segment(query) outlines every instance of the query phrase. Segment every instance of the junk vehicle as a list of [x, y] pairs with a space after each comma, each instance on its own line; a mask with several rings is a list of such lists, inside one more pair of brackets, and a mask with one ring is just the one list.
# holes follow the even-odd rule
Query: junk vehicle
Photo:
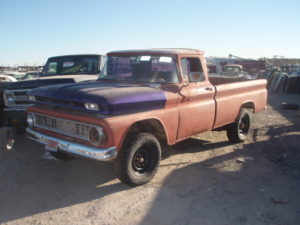
[[253, 79], [247, 72], [243, 71], [243, 66], [238, 64], [228, 64], [223, 67], [223, 70], [220, 75], [226, 77], [240, 77], [249, 79]]
[[3, 95], [5, 105], [4, 109], [5, 115], [5, 123], [10, 126], [16, 126], [19, 131], [21, 132], [25, 131], [26, 123], [26, 108], [32, 104], [27, 95], [28, 91], [38, 87], [58, 84], [73, 83], [96, 80], [99, 75], [100, 71], [104, 64], [104, 56], [95, 54], [86, 54], [84, 55], [69, 55], [52, 57], [48, 59], [43, 70], [37, 79], [31, 79], [13, 83], [6, 88]]
[[248, 80], [228, 83], [223, 77], [209, 79], [205, 60], [202, 51], [186, 49], [152, 49], [144, 50], [114, 51], [107, 54], [107, 61], [99, 79], [94, 82], [51, 86], [35, 89], [29, 92], [29, 96], [36, 104], [27, 109], [27, 134], [29, 138], [44, 145], [54, 157], [67, 159], [73, 155], [101, 161], [112, 160], [116, 174], [121, 181], [133, 186], [137, 186], [149, 182], [157, 171], [161, 157], [161, 146], [174, 144], [202, 131], [221, 129], [226, 130], [229, 141], [236, 142], [245, 141], [250, 129], [253, 113], [264, 110], [267, 98], [266, 80]]
[[15, 78], [17, 80], [22, 80], [25, 75], [25, 73], [23, 72], [12, 71], [8, 71], [3, 73], [6, 75], [11, 76]]
[[35, 71], [28, 71], [30, 72], [26, 72], [26, 73], [22, 80], [26, 80], [38, 78], [40, 74], [39, 72]]
[[9, 75], [0, 74], [0, 84], [1, 86], [6, 85], [11, 82], [16, 82], [17, 80], [17, 79]]
[[[10, 82], [16, 82], [17, 80], [17, 79], [11, 76], [7, 75], [0, 74], [0, 96], [4, 95], [3, 94], [4, 89], [9, 85], [12, 83]], [[0, 101], [0, 127], [4, 126], [4, 120], [1, 118], [4, 118], [4, 112], [3, 110], [5, 105], [4, 102], [3, 98], [1, 96]]]

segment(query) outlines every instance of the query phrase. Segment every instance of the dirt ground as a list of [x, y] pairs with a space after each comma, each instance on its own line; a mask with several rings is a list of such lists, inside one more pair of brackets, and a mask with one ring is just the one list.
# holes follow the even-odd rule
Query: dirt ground
[[253, 130], [248, 141], [242, 144], [232, 144], [228, 142], [224, 132], [207, 132], [185, 141], [167, 149], [164, 153], [159, 170], [152, 182], [140, 187], [133, 188], [119, 182], [115, 175], [111, 164], [79, 159], [72, 160], [67, 162], [54, 160], [46, 156], [43, 147], [28, 140], [23, 136], [17, 136], [15, 149], [8, 151], [0, 151], [0, 224], [96, 224], [111, 225], [115, 224], [130, 225], [138, 224], [185, 225], [195, 224], [204, 225], [300, 225], [300, 112], [293, 110], [284, 110], [279, 107], [283, 101], [300, 103], [300, 95], [277, 95], [270, 96], [268, 110], [257, 114], [254, 118]]

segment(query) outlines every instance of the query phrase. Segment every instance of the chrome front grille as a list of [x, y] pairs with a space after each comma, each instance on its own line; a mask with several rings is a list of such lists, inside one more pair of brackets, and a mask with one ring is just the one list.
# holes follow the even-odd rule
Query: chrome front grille
[[86, 140], [89, 140], [89, 130], [91, 126], [91, 125], [75, 121], [67, 120], [48, 116], [35, 113], [33, 113], [34, 119], [34, 126], [47, 130], [62, 134], [68, 136], [74, 137]]

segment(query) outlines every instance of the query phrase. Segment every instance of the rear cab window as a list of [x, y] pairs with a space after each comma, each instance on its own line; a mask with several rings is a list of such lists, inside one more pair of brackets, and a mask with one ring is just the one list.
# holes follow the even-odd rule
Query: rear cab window
[[200, 59], [196, 57], [185, 57], [181, 58], [181, 63], [184, 80], [191, 82], [201, 82], [205, 80], [205, 77], [201, 62], [200, 63]]

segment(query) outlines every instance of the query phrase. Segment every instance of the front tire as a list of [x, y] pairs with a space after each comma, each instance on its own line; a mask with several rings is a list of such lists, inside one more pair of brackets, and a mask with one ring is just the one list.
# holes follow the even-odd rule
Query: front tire
[[139, 186], [149, 182], [155, 174], [158, 168], [161, 157], [161, 147], [159, 142], [155, 136], [149, 133], [139, 133], [134, 137], [130, 137], [126, 140], [124, 145], [120, 151], [117, 158], [114, 162], [114, 168], [119, 179], [123, 182], [129, 185], [134, 186]]
[[247, 138], [247, 136], [250, 130], [252, 122], [252, 112], [251, 112], [247, 109], [241, 109], [241, 110], [236, 121], [234, 123], [230, 124], [226, 130], [227, 134], [227, 136], [230, 142], [237, 143], [244, 142]]

